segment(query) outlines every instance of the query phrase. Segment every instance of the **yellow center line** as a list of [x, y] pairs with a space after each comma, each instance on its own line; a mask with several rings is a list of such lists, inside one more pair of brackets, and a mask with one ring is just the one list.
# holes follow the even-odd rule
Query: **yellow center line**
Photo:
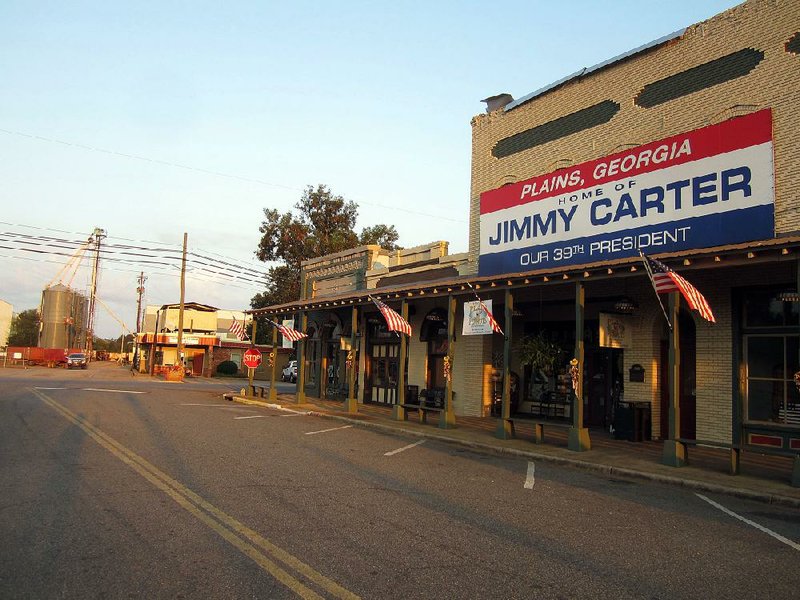
[[74, 413], [39, 390], [31, 389], [33, 393], [49, 406], [80, 428], [100, 445], [169, 496], [178, 504], [252, 560], [271, 575], [302, 598], [321, 599], [320, 595], [306, 586], [298, 579], [270, 559], [275, 559], [314, 583], [334, 597], [349, 600], [357, 600], [359, 597], [325, 576], [213, 505], [191, 490], [161, 471], [145, 459], [130, 450], [78, 415]]

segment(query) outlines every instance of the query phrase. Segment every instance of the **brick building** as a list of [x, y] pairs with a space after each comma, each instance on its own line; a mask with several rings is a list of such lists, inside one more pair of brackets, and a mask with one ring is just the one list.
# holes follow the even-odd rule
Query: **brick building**
[[[446, 386], [448, 406], [457, 415], [489, 415], [499, 393], [504, 397], [498, 434], [510, 434], [515, 415], [571, 420], [571, 448], [588, 449], [588, 428], [613, 428], [622, 409], [635, 416], [638, 436], [670, 440], [673, 462], [681, 463], [681, 443], [694, 440], [791, 452], [800, 449], [800, 397], [793, 377], [800, 367], [800, 316], [798, 290], [800, 231], [800, 1], [750, 0], [714, 17], [572, 75], [516, 100], [506, 93], [487, 98], [487, 112], [473, 118], [469, 251], [458, 263], [457, 274], [416, 272], [371, 291], [408, 315], [415, 332], [403, 345], [386, 350], [390, 359], [408, 352], [407, 372], [390, 380], [390, 385]], [[264, 310], [272, 314], [298, 312], [301, 322], [309, 313], [352, 308], [359, 335], [377, 323], [362, 287], [343, 289], [328, 281], [330, 294]], [[656, 297], [639, 250], [682, 274], [706, 297], [717, 322], [701, 319], [677, 293]], [[461, 335], [466, 305], [477, 293], [492, 304], [506, 335]], [[558, 356], [552, 370], [521, 360], [523, 339]], [[359, 372], [369, 375], [388, 356], [359, 340]], [[441, 358], [446, 356], [452, 378], [445, 383], [440, 376]], [[447, 342], [434, 349], [444, 324]], [[360, 390], [360, 401], [380, 401]], [[580, 403], [572, 402], [572, 375]], [[397, 389], [386, 401], [398, 403]], [[579, 364], [569, 374], [570, 358]]]

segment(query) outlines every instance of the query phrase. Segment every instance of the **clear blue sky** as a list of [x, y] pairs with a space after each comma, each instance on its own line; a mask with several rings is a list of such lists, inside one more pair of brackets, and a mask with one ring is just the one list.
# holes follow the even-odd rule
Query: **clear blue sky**
[[[190, 248], [235, 259], [235, 263], [265, 269], [253, 259], [264, 207], [290, 211], [306, 185], [323, 183], [360, 206], [358, 229], [379, 223], [395, 224], [403, 247], [447, 239], [452, 253], [467, 250], [472, 117], [485, 109], [480, 99], [505, 91], [518, 98], [584, 67], [593, 65], [736, 5], [731, 0], [435, 2], [239, 2], [38, 2], [5, 0], [0, 5], [0, 166], [1, 230], [40, 236], [71, 232], [83, 239], [97, 226], [105, 229], [115, 244], [134, 239], [179, 246], [186, 230]], [[146, 302], [160, 304], [179, 300], [178, 273], [145, 265], [104, 264], [98, 295], [131, 328], [135, 327], [136, 276], [141, 269], [148, 275]], [[0, 248], [0, 296], [18, 311], [38, 306], [42, 290], [59, 272], [63, 258]], [[200, 271], [193, 271], [187, 283], [186, 299], [231, 309], [245, 309], [259, 286], [210, 283]], [[97, 334], [106, 337], [118, 336], [122, 328], [99, 308]], [[88, 269], [82, 269], [72, 285], [88, 288]]]

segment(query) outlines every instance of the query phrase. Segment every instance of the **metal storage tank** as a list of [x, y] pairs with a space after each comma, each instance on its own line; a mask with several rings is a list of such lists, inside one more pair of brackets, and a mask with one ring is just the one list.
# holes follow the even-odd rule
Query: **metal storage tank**
[[40, 334], [39, 339], [39, 346], [45, 348], [81, 348], [85, 346], [85, 330], [88, 302], [86, 296], [62, 284], [58, 284], [45, 289], [42, 294]]

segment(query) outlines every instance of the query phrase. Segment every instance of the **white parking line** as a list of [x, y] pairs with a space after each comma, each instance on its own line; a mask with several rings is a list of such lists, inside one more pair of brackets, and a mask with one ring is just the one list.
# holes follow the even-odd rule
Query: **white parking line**
[[534, 485], [535, 481], [535, 466], [533, 461], [529, 461], [528, 466], [526, 479], [524, 485], [524, 489], [532, 489]]
[[216, 408], [229, 410], [234, 409], [236, 410], [241, 409], [248, 410], [244, 407], [234, 407], [226, 405], [220, 405], [200, 403], [181, 403], [180, 406], [199, 406], [211, 408]]
[[59, 390], [68, 389], [70, 388], [62, 387], [38, 387], [38, 386], [33, 389], [46, 390]]
[[235, 417], [233, 418], [239, 420], [242, 419], [247, 419], [262, 418], [266, 418], [266, 415], [254, 415], [250, 416], [243, 416]]
[[703, 495], [696, 493], [698, 497], [727, 514], [771, 536], [795, 549], [800, 551], [800, 545], [769, 529], [742, 516], [737, 514], [723, 506]]
[[82, 388], [82, 391], [106, 392], [109, 393], [120, 393], [139, 394], [143, 394], [148, 393], [142, 391], [120, 390], [111, 389], [93, 388]]
[[419, 441], [400, 448], [384, 453], [384, 456], [391, 456], [417, 446], [424, 443], [425, 441], [424, 439]]
[[312, 435], [322, 433], [339, 430], [350, 428], [352, 427], [352, 425], [348, 425], [346, 426], [338, 427], [334, 428], [316, 431], [310, 432], [306, 432], [305, 435]]

